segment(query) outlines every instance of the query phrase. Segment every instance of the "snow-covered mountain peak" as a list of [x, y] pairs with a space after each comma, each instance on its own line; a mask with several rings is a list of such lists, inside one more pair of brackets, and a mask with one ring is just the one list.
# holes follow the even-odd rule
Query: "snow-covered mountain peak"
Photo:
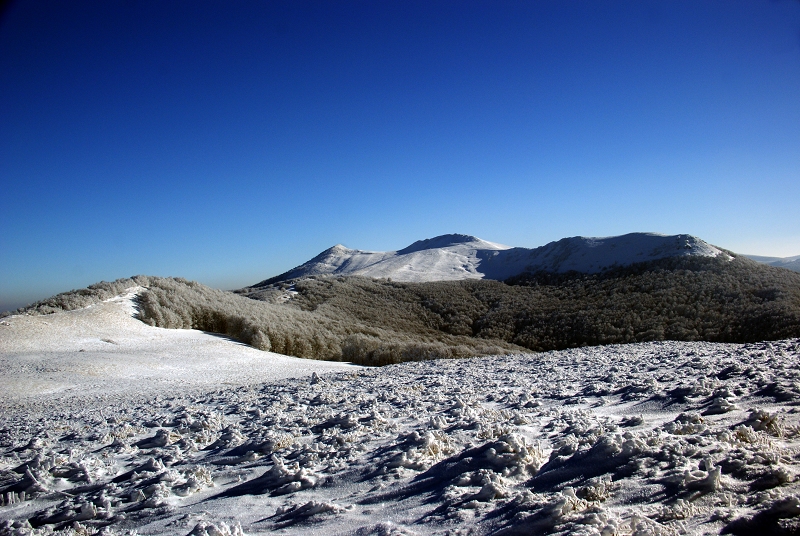
[[[607, 262], [605, 266], [630, 264], [644, 260], [654, 260], [660, 258], [675, 256], [705, 256], [714, 257], [722, 253], [721, 250], [694, 236], [686, 234], [672, 235], [667, 235], [656, 233], [643, 233], [639, 232], [607, 237], [585, 237], [581, 236], [566, 238], [548, 244], [533, 251], [541, 250], [543, 254], [555, 250], [561, 252], [580, 253], [580, 257], [585, 257], [588, 251], [597, 256], [597, 262]], [[580, 272], [585, 270], [575, 268]]]
[[492, 243], [470, 235], [458, 234], [446, 234], [432, 238], [417, 241], [407, 247], [397, 251], [396, 253], [401, 255], [424, 250], [446, 248], [454, 246], [461, 246], [472, 247], [478, 249], [494, 249], [499, 250], [511, 248], [504, 245]]
[[503, 280], [523, 272], [547, 272], [562, 273], [572, 271], [584, 273], [598, 273], [610, 268], [678, 256], [693, 256], [716, 257], [724, 252], [696, 237], [687, 234], [673, 235], [666, 235], [655, 233], [630, 233], [625, 235], [606, 237], [585, 237], [581, 236], [565, 238], [534, 249], [516, 248], [486, 259], [480, 269], [486, 278]]
[[607, 237], [576, 237], [564, 238], [534, 249], [509, 247], [464, 234], [448, 234], [417, 241], [399, 251], [375, 252], [349, 249], [339, 243], [304, 264], [254, 286], [262, 286], [279, 281], [319, 275], [356, 275], [410, 282], [483, 278], [501, 280], [526, 272], [568, 272], [597, 273], [609, 268], [677, 256], [699, 256], [714, 257], [724, 253], [719, 249], [696, 237], [687, 234], [665, 235], [654, 233], [631, 233], [626, 235]]
[[339, 256], [351, 253], [357, 250], [352, 250], [341, 244], [338, 244], [334, 246], [325, 250], [316, 257], [314, 258], [317, 259], [335, 256]]

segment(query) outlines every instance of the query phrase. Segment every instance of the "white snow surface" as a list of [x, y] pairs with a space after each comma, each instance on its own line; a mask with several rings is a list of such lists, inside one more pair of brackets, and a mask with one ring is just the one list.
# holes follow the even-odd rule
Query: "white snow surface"
[[663, 235], [652, 233], [633, 233], [620, 236], [600, 238], [574, 237], [560, 240], [535, 249], [515, 248], [486, 241], [472, 236], [453, 234], [419, 241], [401, 250], [386, 252], [361, 251], [336, 245], [300, 266], [267, 281], [297, 279], [314, 275], [357, 275], [376, 278], [390, 278], [397, 281], [412, 282], [487, 278], [501, 280], [528, 271], [566, 272], [572, 270], [585, 273], [597, 273], [607, 268], [677, 256], [716, 256], [724, 253], [700, 239], [689, 235]]
[[278, 277], [282, 280], [300, 278], [316, 275], [334, 274], [339, 275], [358, 275], [376, 278], [390, 278], [400, 281], [419, 281], [454, 280], [484, 277], [477, 269], [481, 261], [481, 254], [509, 249], [509, 246], [497, 244], [466, 235], [444, 235], [439, 237], [419, 241], [401, 250], [386, 252], [377, 252], [349, 249], [342, 245], [336, 245], [307, 262]]
[[33, 397], [46, 394], [62, 397], [72, 394], [115, 396], [125, 391], [144, 392], [158, 391], [161, 387], [176, 388], [257, 383], [336, 370], [348, 370], [350, 365], [302, 359], [261, 351], [225, 337], [196, 330], [154, 328], [134, 318], [133, 296], [141, 289], [133, 288], [124, 295], [83, 309], [40, 316], [17, 315], [0, 319], [0, 391], [5, 398]]
[[[132, 343], [165, 331], [133, 328], [129, 302], [122, 298], [83, 310], [37, 318], [12, 317], [0, 326], [4, 381], [0, 404], [0, 534], [123, 534], [236, 535], [264, 533], [337, 535], [486, 534], [719, 534], [792, 534], [800, 524], [800, 397], [800, 339], [739, 345], [666, 342], [586, 348], [546, 353], [410, 363], [374, 369], [319, 363], [344, 370], [308, 374], [317, 364], [258, 352], [265, 363], [282, 363], [283, 373], [254, 382], [267, 369], [233, 342], [183, 331], [185, 339], [162, 338], [139, 356]], [[37, 388], [24, 395], [8, 388], [7, 374]], [[158, 355], [182, 371], [174, 376], [157, 369]], [[183, 362], [198, 358], [217, 360], [211, 368]], [[83, 351], [90, 374], [82, 372], [76, 351]], [[134, 363], [130, 376], [119, 373], [128, 360]], [[239, 359], [248, 362], [253, 371], [243, 372]], [[172, 359], [185, 343], [192, 349]]]

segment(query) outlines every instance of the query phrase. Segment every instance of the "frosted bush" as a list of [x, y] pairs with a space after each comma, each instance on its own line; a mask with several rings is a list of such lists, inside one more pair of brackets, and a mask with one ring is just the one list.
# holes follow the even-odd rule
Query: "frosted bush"
[[230, 526], [224, 522], [199, 522], [187, 536], [245, 536], [239, 523], [236, 523]]
[[677, 435], [684, 435], [697, 434], [706, 431], [709, 427], [704, 423], [704, 419], [700, 415], [684, 413], [681, 413], [674, 421], [665, 425], [664, 428], [667, 432]]
[[754, 431], [764, 431], [777, 437], [783, 437], [786, 430], [783, 417], [758, 409], [753, 409], [744, 425], [750, 425]]

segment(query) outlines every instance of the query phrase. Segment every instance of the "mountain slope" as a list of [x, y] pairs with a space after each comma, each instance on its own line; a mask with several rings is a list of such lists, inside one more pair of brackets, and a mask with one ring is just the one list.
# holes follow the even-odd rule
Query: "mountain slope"
[[744, 255], [747, 257], [755, 261], [760, 263], [782, 268], [785, 268], [793, 271], [800, 272], [800, 255], [796, 256], [783, 258], [775, 257], [770, 257], [751, 255]]
[[421, 281], [475, 279], [484, 277], [477, 269], [483, 258], [492, 253], [510, 248], [506, 246], [485, 241], [469, 235], [450, 234], [418, 241], [401, 250], [385, 252], [373, 252], [347, 248], [342, 245], [337, 245], [324, 251], [309, 261], [289, 271], [261, 282], [252, 287], [266, 286], [279, 281], [304, 278], [315, 275], [358, 275], [375, 278], [389, 278], [406, 282]]
[[572, 271], [589, 274], [598, 273], [610, 268], [674, 257], [694, 256], [701, 257], [715, 257], [728, 254], [696, 237], [684, 234], [678, 235], [662, 235], [654, 233], [630, 233], [620, 236], [599, 238], [577, 237], [565, 238], [535, 249], [515, 248], [504, 251], [499, 255], [487, 256], [479, 270], [489, 279], [503, 280], [524, 272], [546, 272], [563, 273]]
[[622, 236], [599, 238], [577, 237], [565, 238], [538, 248], [514, 248], [486, 241], [469, 235], [449, 234], [416, 242], [399, 251], [377, 252], [349, 249], [341, 245], [334, 246], [305, 263], [289, 271], [256, 284], [254, 288], [264, 287], [280, 281], [299, 279], [316, 275], [356, 275], [375, 278], [388, 278], [403, 282], [416, 282], [479, 279], [503, 280], [524, 272], [566, 272], [597, 273], [609, 268], [679, 256], [716, 257], [724, 252], [698, 238], [686, 234], [669, 236], [652, 233], [631, 233]]
[[800, 336], [800, 273], [767, 266], [741, 256], [675, 256], [613, 268], [596, 274], [539, 272], [524, 273], [503, 282], [486, 279], [470, 279], [458, 281], [402, 282], [353, 276], [311, 278], [233, 293], [212, 289], [191, 281], [140, 276], [66, 293], [32, 305], [16, 314], [37, 315], [88, 307], [133, 286], [145, 287], [136, 298], [137, 318], [154, 327], [189, 328], [227, 335], [257, 348], [298, 357], [348, 361], [372, 366], [412, 360], [504, 353], [526, 349], [538, 351], [590, 345], [624, 343], [666, 339], [690, 341], [751, 342]]

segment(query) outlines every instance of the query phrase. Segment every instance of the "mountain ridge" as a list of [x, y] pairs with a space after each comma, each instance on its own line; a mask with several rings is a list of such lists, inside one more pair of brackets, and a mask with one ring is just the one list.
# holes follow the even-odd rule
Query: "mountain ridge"
[[327, 249], [310, 260], [288, 271], [255, 284], [251, 288], [263, 287], [277, 282], [320, 275], [358, 275], [376, 278], [388, 278], [402, 282], [417, 282], [474, 279], [504, 280], [522, 273], [539, 271], [561, 273], [572, 271], [590, 274], [597, 273], [610, 268], [675, 256], [731, 256], [727, 252], [691, 235], [664, 235], [656, 233], [630, 233], [624, 235], [608, 237], [569, 237], [535, 248], [513, 247], [491, 242], [467, 234], [447, 234], [417, 241], [397, 251], [376, 252], [348, 248], [340, 244]]
[[744, 255], [754, 261], [776, 267], [788, 269], [793, 271], [800, 272], [800, 255], [789, 257], [772, 257], [753, 255]]
[[484, 246], [483, 249], [494, 249], [498, 250], [507, 249], [511, 249], [511, 247], [486, 241], [472, 235], [456, 234], [447, 234], [427, 239], [419, 240], [406, 247], [396, 252], [398, 254], [406, 254], [427, 249], [442, 248], [459, 245], [476, 245]]

